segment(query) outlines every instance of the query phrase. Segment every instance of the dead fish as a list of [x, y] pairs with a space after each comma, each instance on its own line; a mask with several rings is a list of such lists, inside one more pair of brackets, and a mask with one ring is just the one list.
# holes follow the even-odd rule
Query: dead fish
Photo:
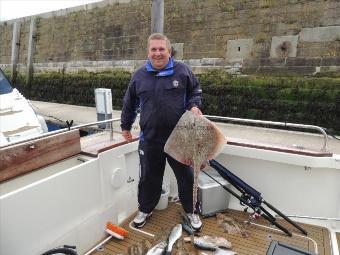
[[151, 242], [147, 239], [145, 239], [144, 242], [144, 246], [145, 250], [144, 251], [146, 252], [144, 252], [146, 255], [147, 251], [149, 251], [152, 247], [152, 246]]
[[183, 213], [181, 215], [182, 219], [182, 223], [181, 224], [183, 229], [190, 235], [194, 234], [194, 232], [195, 232], [190, 223], [190, 221], [187, 215]]
[[218, 246], [199, 237], [195, 237], [191, 236], [192, 237], [185, 237], [184, 240], [186, 242], [192, 242], [195, 248], [208, 251], [215, 251], [218, 247]]
[[199, 241], [201, 240], [196, 240], [198, 241], [194, 241], [194, 243], [193, 243], [195, 248], [208, 251], [216, 251], [217, 248], [219, 248], [215, 245], [210, 243]]
[[247, 238], [251, 235], [244, 229], [243, 224], [238, 223], [237, 220], [226, 216], [223, 214], [217, 214], [216, 216], [218, 225], [224, 229], [224, 231], [228, 233], [229, 234], [235, 234], [240, 233], [242, 237]]
[[218, 129], [216, 125], [203, 116], [196, 115], [189, 111], [186, 111], [180, 119], [165, 144], [164, 151], [178, 161], [184, 164], [193, 166], [194, 170], [193, 200], [193, 211], [195, 210], [197, 198], [198, 178], [201, 165], [210, 159], [215, 158], [221, 150], [226, 141], [225, 137], [222, 132]]
[[144, 250], [143, 243], [137, 243], [136, 245], [138, 254], [142, 255], [145, 254]]
[[152, 247], [146, 254], [147, 255], [160, 255], [164, 254], [165, 250], [166, 246], [167, 248], [167, 242], [165, 241], [163, 241], [159, 243]]
[[[219, 247], [230, 249], [232, 246], [231, 242], [230, 242], [226, 239], [222, 237], [214, 237], [206, 235], [204, 236], [196, 237], [193, 237], [193, 241], [194, 246], [200, 249], [214, 251]], [[187, 237], [183, 239], [185, 240], [184, 241], [188, 242], [192, 241], [192, 238], [191, 237]]]
[[134, 246], [130, 246], [128, 249], [128, 255], [139, 255], [139, 253], [138, 249], [136, 245], [132, 245]]
[[177, 224], [172, 230], [169, 236], [168, 240], [168, 244], [166, 248], [165, 253], [166, 255], [170, 255], [172, 250], [172, 248], [174, 244], [182, 235], [182, 226], [181, 224]]
[[222, 249], [219, 248], [218, 247], [214, 253], [214, 255], [237, 255], [237, 253], [235, 251]]

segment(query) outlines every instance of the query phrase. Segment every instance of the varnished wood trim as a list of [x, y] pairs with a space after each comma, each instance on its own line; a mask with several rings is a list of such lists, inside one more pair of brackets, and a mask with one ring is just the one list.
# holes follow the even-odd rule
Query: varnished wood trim
[[4, 181], [24, 174], [66, 158], [73, 156], [80, 153], [80, 136], [78, 130], [74, 130], [39, 139], [24, 143], [0, 149], [0, 183]]
[[[121, 138], [122, 139], [112, 141], [96, 142], [94, 139], [93, 144], [90, 145], [92, 146], [83, 147], [81, 153], [88, 156], [93, 157], [97, 157], [99, 153], [115, 148], [122, 145], [124, 145], [130, 143], [126, 141]], [[139, 140], [139, 138], [138, 137], [134, 137], [131, 142], [133, 142]]]
[[317, 157], [332, 157], [333, 153], [327, 151], [323, 152], [324, 151], [318, 151], [307, 149], [300, 149], [292, 147], [284, 146], [273, 145], [269, 144], [253, 143], [247, 141], [235, 139], [233, 138], [228, 138], [227, 144], [232, 145], [246, 147], [259, 149], [268, 150], [287, 153]]

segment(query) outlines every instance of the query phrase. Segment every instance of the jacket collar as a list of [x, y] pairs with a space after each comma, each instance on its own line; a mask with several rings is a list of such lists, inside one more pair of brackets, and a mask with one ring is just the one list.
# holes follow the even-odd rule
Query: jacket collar
[[158, 70], [153, 67], [149, 58], [145, 65], [148, 72], [151, 72], [156, 73], [156, 76], [169, 76], [173, 74], [174, 72], [174, 62], [172, 57], [170, 57], [168, 62], [166, 66], [161, 70]]

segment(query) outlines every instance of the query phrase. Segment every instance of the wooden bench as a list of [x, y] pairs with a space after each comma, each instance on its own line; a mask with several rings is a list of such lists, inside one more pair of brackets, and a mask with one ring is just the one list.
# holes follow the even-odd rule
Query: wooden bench
[[79, 131], [77, 130], [70, 131], [38, 139], [4, 148], [0, 148], [0, 183], [10, 179], [30, 172], [56, 162], [78, 154], [81, 152]]
[[[109, 134], [108, 132], [104, 132], [99, 134], [86, 137], [82, 137], [81, 146], [81, 153], [88, 156], [93, 157], [97, 157], [99, 153], [109, 150], [128, 143], [121, 135], [115, 136], [112, 142], [109, 138]], [[133, 135], [133, 138], [131, 142], [133, 142], [139, 140], [139, 136]]]

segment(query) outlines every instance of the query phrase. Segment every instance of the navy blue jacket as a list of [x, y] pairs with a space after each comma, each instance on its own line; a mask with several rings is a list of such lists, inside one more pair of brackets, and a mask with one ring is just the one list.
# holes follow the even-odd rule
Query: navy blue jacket
[[174, 74], [167, 76], [156, 76], [157, 73], [147, 71], [145, 66], [138, 69], [134, 74], [130, 82], [124, 98], [121, 119], [121, 126], [122, 130], [130, 130], [133, 123], [136, 117], [136, 111], [140, 106], [140, 121], [141, 135], [140, 139], [143, 140], [158, 143], [165, 143], [175, 126], [185, 110], [189, 110], [194, 106], [201, 107], [201, 97], [202, 91], [196, 78], [190, 69], [184, 64], [180, 62], [174, 61]]

